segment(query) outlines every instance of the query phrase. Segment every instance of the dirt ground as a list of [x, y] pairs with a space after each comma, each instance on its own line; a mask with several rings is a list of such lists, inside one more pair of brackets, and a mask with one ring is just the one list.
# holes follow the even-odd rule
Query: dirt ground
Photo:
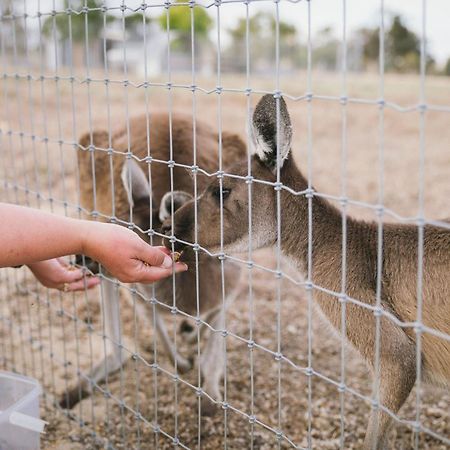
[[[78, 380], [78, 371], [85, 373], [104, 353], [98, 291], [76, 294], [50, 292], [37, 285], [26, 268], [0, 270], [0, 367], [37, 377], [45, 389], [41, 415], [50, 423], [41, 443], [43, 449], [160, 449], [173, 448], [175, 435], [181, 448], [274, 449], [307, 446], [309, 416], [313, 449], [339, 449], [341, 434], [341, 399], [344, 405], [344, 449], [360, 449], [370, 408], [368, 403], [347, 391], [341, 396], [335, 383], [341, 382], [341, 340], [315, 314], [312, 323], [312, 368], [323, 376], [306, 377], [305, 373], [259, 347], [251, 348], [233, 335], [249, 340], [251, 308], [245, 267], [239, 284], [241, 293], [227, 314], [227, 338], [226, 409], [220, 408], [215, 416], [198, 419], [198, 397], [193, 386], [198, 385], [198, 368], [174, 380], [173, 368], [157, 344], [157, 362], [163, 370], [154, 370], [154, 335], [146, 320], [136, 320], [134, 303], [143, 301], [121, 287], [124, 346], [139, 357], [128, 360], [121, 372], [111, 377], [101, 391], [84, 400], [71, 413], [55, 408], [55, 401]], [[22, 77], [1, 79], [0, 134], [0, 199], [77, 217], [76, 138], [84, 131], [97, 127], [112, 128], [125, 125], [127, 116], [146, 112], [146, 98], [149, 111], [193, 111], [190, 75], [173, 77], [172, 83], [183, 87], [154, 86], [147, 88], [129, 83], [77, 82], [87, 74], [80, 72], [73, 83], [65, 79], [28, 80]], [[325, 97], [287, 102], [294, 124], [294, 157], [306, 172], [308, 141], [312, 144], [312, 181], [318, 192], [340, 196], [344, 174], [346, 192], [351, 199], [377, 204], [379, 191], [380, 110], [376, 102], [379, 97], [379, 79], [374, 75], [348, 75], [348, 97], [367, 100], [373, 103], [351, 102], [342, 106], [339, 74], [313, 73], [313, 93]], [[402, 217], [414, 217], [418, 211], [420, 145], [419, 112], [384, 108], [384, 205]], [[449, 112], [430, 109], [425, 114], [424, 208], [426, 217], [437, 219], [450, 216], [448, 200], [450, 196], [450, 141]], [[308, 366], [308, 298], [303, 290], [285, 278], [282, 282], [280, 317], [282, 354], [299, 368]], [[223, 93], [195, 91], [197, 117], [216, 128], [220, 117], [223, 129], [245, 134], [247, 119], [247, 96], [232, 89], [246, 89], [245, 78], [231, 75], [222, 77]], [[277, 280], [260, 269], [253, 269], [253, 341], [266, 349], [277, 352]], [[423, 388], [419, 415], [423, 426], [450, 440], [450, 393]], [[403, 108], [419, 103], [419, 77], [388, 75], [385, 81], [385, 100]], [[347, 386], [362, 395], [371, 396], [371, 377], [363, 362], [350, 348], [346, 348], [345, 373]], [[429, 77], [425, 89], [427, 105], [450, 106], [450, 80]], [[413, 449], [414, 435], [410, 428], [399, 422], [391, 434], [391, 449]], [[307, 91], [306, 72], [281, 77], [282, 91], [299, 97]], [[419, 433], [419, 448], [441, 450], [449, 447], [431, 434]], [[398, 415], [403, 420], [416, 420], [415, 391]], [[274, 78], [254, 78], [251, 87], [254, 91], [274, 90]], [[354, 217], [375, 220], [374, 210], [353, 205], [348, 209]], [[255, 255], [255, 261], [266, 267], [274, 267], [273, 252], [264, 249]], [[344, 112], [346, 116], [347, 163], [343, 172], [342, 141]], [[216, 88], [216, 79], [197, 79], [197, 84], [208, 91]], [[197, 354], [197, 345], [178, 342], [183, 354]], [[250, 103], [254, 107], [260, 94], [252, 93]], [[287, 266], [284, 270], [295, 279], [300, 277]], [[93, 72], [91, 79], [103, 79], [105, 74]], [[123, 79], [123, 74], [112, 74], [111, 79]], [[312, 126], [308, 134], [308, 108]], [[274, 430], [283, 431], [279, 441]]]

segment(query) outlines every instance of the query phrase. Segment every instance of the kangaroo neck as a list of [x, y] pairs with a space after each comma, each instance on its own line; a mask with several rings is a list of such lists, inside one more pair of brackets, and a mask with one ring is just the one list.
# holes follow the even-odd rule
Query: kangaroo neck
[[[325, 200], [313, 195], [311, 201], [311, 211], [309, 207], [309, 201], [305, 195], [294, 195], [282, 189], [281, 194], [281, 245], [283, 253], [305, 270], [308, 266], [308, 251], [309, 229], [311, 225], [312, 237], [312, 254], [315, 264], [319, 264], [322, 259], [327, 257], [332, 252], [341, 253], [342, 237], [342, 220], [340, 212], [333, 206]], [[305, 191], [308, 187], [307, 181], [290, 156], [286, 161], [281, 172], [281, 183], [296, 191]], [[347, 226], [353, 226], [349, 222]], [[311, 220], [309, 218], [311, 212]]]

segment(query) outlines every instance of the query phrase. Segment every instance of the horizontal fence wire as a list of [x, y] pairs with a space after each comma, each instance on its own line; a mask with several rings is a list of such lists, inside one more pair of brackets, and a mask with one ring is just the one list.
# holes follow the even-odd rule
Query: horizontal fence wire
[[[55, 413], [66, 419], [64, 430], [70, 429], [70, 439], [99, 448], [208, 448], [209, 421], [203, 418], [206, 402], [215, 406], [221, 419], [221, 448], [235, 448], [235, 416], [247, 427], [247, 448], [320, 448], [315, 422], [318, 382], [331, 387], [338, 407], [331, 413], [337, 415], [335, 448], [349, 448], [352, 411], [346, 402], [356, 399], [392, 418], [396, 426], [411, 429], [413, 446], [418, 450], [424, 439], [433, 439], [443, 445], [450, 445], [450, 438], [430, 427], [424, 417], [423, 338], [429, 336], [450, 344], [450, 335], [423, 323], [425, 226], [450, 231], [450, 222], [428, 218], [425, 211], [425, 179], [427, 114], [450, 113], [450, 106], [427, 102], [425, 85], [427, 77], [427, 0], [421, 2], [419, 91], [417, 102], [392, 100], [386, 93], [386, 2], [379, 3], [377, 91], [366, 97], [351, 94], [349, 60], [349, 1], [341, 1], [340, 36], [339, 96], [314, 92], [314, 38], [312, 22], [319, 9], [311, 0], [261, 0], [169, 1], [152, 3], [75, 1], [28, 2], [24, 0], [0, 5], [1, 70], [0, 162], [1, 201], [35, 207], [67, 216], [120, 224], [147, 237], [152, 246], [167, 237], [174, 253], [179, 243], [194, 251], [193, 308], [187, 313], [178, 303], [186, 288], [172, 275], [169, 298], [160, 298], [156, 285], [144, 287], [120, 283], [100, 267], [101, 287], [95, 296], [86, 290], [83, 294], [53, 293], [29, 278], [24, 269], [0, 270], [0, 368], [37, 377], [44, 387], [44, 409], [51, 421]], [[418, 213], [407, 215], [386, 204], [386, 123], [388, 114], [418, 115]], [[384, 304], [384, 238], [388, 221], [417, 227], [416, 319], [407, 322]], [[387, 322], [416, 339], [416, 386], [412, 419], [388, 408], [380, 399], [382, 371], [382, 328]], [[349, 185], [350, 139], [350, 107], [357, 105], [375, 111], [377, 135], [377, 193], [375, 203], [354, 198]], [[374, 217], [377, 231], [376, 290], [372, 303], [352, 295], [349, 271], [349, 221], [356, 208]], [[339, 281], [333, 289], [316, 283], [314, 274], [316, 205], [318, 200], [337, 204], [340, 213], [342, 236], [338, 258], [341, 266]], [[314, 111], [336, 104], [340, 120], [336, 149], [340, 148], [340, 186], [338, 195], [316, 190], [314, 165], [317, 155]], [[300, 7], [306, 21], [306, 85], [299, 96], [284, 88], [280, 10], [286, 5]], [[159, 207], [150, 194], [148, 222], [140, 223], [131, 200], [125, 216], [116, 211], [121, 182], [133, 199], [132, 166], [135, 162], [144, 167], [150, 191], [158, 190], [156, 170], [169, 173], [171, 230], [169, 235], [154, 227]], [[305, 106], [306, 156], [303, 167], [308, 187], [297, 191], [282, 181], [281, 96], [292, 106]], [[259, 178], [252, 173], [252, 114], [255, 103], [266, 93], [276, 98], [276, 161], [275, 181]], [[349, 311], [355, 308], [372, 315], [375, 323], [374, 374], [373, 386], [351, 385], [353, 375], [347, 364], [354, 356], [348, 348]], [[306, 266], [301, 275], [287, 267], [283, 258], [282, 224], [283, 195], [307, 200], [307, 217], [302, 218], [307, 232]], [[270, 88], [251, 87], [256, 76], [252, 71], [252, 20], [259, 6], [271, 8], [273, 49]], [[225, 165], [226, 95], [242, 97], [245, 111], [246, 176], [234, 173]], [[248, 213], [243, 214], [248, 244], [245, 253], [226, 252], [225, 181], [247, 184]], [[332, 375], [323, 370], [317, 349], [322, 337], [313, 317], [315, 297], [325, 296], [330, 305], [339, 305], [339, 338], [334, 337], [338, 365]], [[219, 181], [220, 241], [215, 252], [200, 244], [200, 177]], [[270, 264], [258, 256], [254, 231], [258, 227], [251, 212], [258, 207], [257, 187], [273, 188], [275, 208], [275, 251]], [[224, 71], [226, 5], [242, 5], [245, 70], [235, 78]], [[175, 222], [177, 174], [180, 168], [192, 175], [195, 233], [192, 242], [177, 238]], [[284, 288], [296, 289], [305, 315], [305, 339], [301, 343], [304, 358], [295, 357], [283, 334], [290, 318], [285, 309]], [[192, 164], [178, 161], [175, 126], [178, 96], [185, 93], [190, 96], [187, 111], [191, 121]], [[201, 101], [213, 98], [215, 116], [207, 118], [217, 131], [217, 164], [201, 167]], [[218, 262], [219, 286], [214, 313], [202, 311], [202, 263], [206, 256]], [[214, 52], [213, 73], [201, 74], [197, 10], [208, 14], [215, 27], [208, 44]], [[172, 11], [185, 11], [189, 29], [182, 44], [189, 60], [188, 70], [177, 73]], [[167, 159], [155, 157], [151, 133], [154, 111], [167, 111], [169, 130]], [[165, 44], [164, 67], [157, 77], [149, 74], [152, 42], [148, 29], [158, 16]], [[187, 342], [180, 330], [186, 323], [193, 324], [196, 366], [192, 377], [184, 374], [184, 364], [194, 363], [174, 355], [172, 364], [166, 363], [166, 353], [181, 354]], [[247, 349], [239, 364], [248, 366], [248, 401], [244, 404], [234, 401], [237, 387], [234, 349], [238, 344]], [[144, 66], [143, 75], [134, 71], [127, 18], [137, 16], [143, 31], [139, 44]], [[261, 279], [274, 281], [267, 289], [272, 302], [272, 329], [264, 337], [259, 329]], [[146, 121], [145, 152], [135, 150], [131, 120], [136, 103], [135, 94]], [[214, 366], [223, 366], [219, 397], [208, 389], [207, 373], [201, 372], [214, 344]], [[306, 397], [301, 433], [286, 425], [291, 409], [289, 396]], [[91, 208], [83, 201], [84, 181], [75, 159], [88, 155], [92, 188]], [[61, 398], [67, 398], [74, 382], [89, 389], [88, 397], [69, 410], [61, 406]], [[262, 388], [257, 359], [262, 355], [269, 357], [274, 381]], [[104, 102], [107, 142], [100, 146], [95, 140], [100, 102]], [[112, 352], [116, 369], [97, 380], [98, 364]], [[301, 392], [289, 392], [282, 383], [294, 374], [306, 380]], [[121, 104], [123, 137], [120, 149], [115, 147], [117, 114], [115, 104]], [[184, 404], [188, 392], [195, 400], [189, 404], [196, 419], [186, 432]], [[108, 56], [114, 42], [119, 42], [119, 67]], [[119, 23], [114, 40], [107, 39], [111, 16]], [[78, 141], [83, 121], [88, 123], [88, 144]], [[229, 283], [228, 267], [239, 267], [243, 275]], [[83, 19], [82, 40], [77, 42], [74, 20]], [[261, 408], [259, 394], [266, 388], [271, 404]], [[70, 262], [94, 276], [85, 259]], [[60, 19], [67, 19], [65, 45], [58, 28]], [[109, 189], [110, 214], [105, 213], [103, 189]], [[128, 171], [124, 177], [117, 177], [117, 157]], [[75, 64], [77, 45], [81, 44], [84, 62]], [[94, 41], [91, 19], [102, 31]], [[106, 315], [117, 314], [112, 333]], [[68, 46], [69, 62], [63, 60], [62, 45]], [[247, 328], [236, 328], [237, 317], [247, 323]], [[37, 44], [28, 36], [34, 25]], [[99, 163], [99, 156], [106, 157], [107, 168]], [[161, 325], [169, 318], [171, 326]]]

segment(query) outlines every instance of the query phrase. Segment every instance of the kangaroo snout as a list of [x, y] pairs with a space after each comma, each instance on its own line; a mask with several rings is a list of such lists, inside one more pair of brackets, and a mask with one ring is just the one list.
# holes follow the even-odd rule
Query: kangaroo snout
[[[182, 210], [184, 205], [190, 203], [193, 197], [189, 193], [182, 191], [169, 191], [162, 198], [160, 207], [159, 216], [162, 223], [161, 229], [161, 233], [168, 237], [174, 236], [186, 242], [193, 242], [190, 238], [189, 240], [190, 234], [186, 232], [190, 225], [190, 215], [185, 216], [182, 211], [181, 216], [186, 218], [179, 223], [176, 219], [180, 216], [179, 211]], [[174, 244], [175, 251], [181, 252], [187, 245], [177, 241]], [[171, 239], [163, 238], [163, 243], [167, 248], [172, 249], [172, 244]], [[174, 212], [173, 220], [170, 212]]]
[[165, 235], [166, 236], [171, 236], [172, 232], [171, 220], [167, 220], [162, 224], [161, 229], [161, 233]]
[[172, 248], [172, 239], [169, 239], [173, 236], [176, 238], [186, 242], [190, 242], [190, 239], [186, 239], [184, 230], [180, 229], [174, 222], [173, 233], [172, 235], [172, 222], [170, 218], [163, 222], [161, 229], [161, 233], [165, 235], [163, 239], [163, 245], [167, 248], [171, 250], [173, 249], [178, 252], [182, 252], [187, 246], [185, 243], [177, 241], [174, 242]]

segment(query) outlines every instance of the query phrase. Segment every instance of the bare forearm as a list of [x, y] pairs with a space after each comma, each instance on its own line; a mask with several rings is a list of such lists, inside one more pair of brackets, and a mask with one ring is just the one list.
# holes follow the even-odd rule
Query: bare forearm
[[[88, 256], [102, 264], [108, 272], [123, 282], [153, 282], [171, 275], [173, 271], [178, 272], [187, 270], [187, 266], [183, 263], [174, 263], [165, 248], [152, 247], [146, 243], [134, 232], [118, 225], [79, 220], [46, 213], [38, 210], [0, 203], [0, 267], [28, 264], [51, 259], [66, 255], [81, 253]], [[36, 267], [31, 269], [37, 273]]]
[[52, 214], [37, 210], [13, 205], [0, 203], [0, 267], [12, 266], [22, 264], [27, 264], [70, 254], [81, 253], [83, 249], [83, 239], [87, 231], [86, 222]]

